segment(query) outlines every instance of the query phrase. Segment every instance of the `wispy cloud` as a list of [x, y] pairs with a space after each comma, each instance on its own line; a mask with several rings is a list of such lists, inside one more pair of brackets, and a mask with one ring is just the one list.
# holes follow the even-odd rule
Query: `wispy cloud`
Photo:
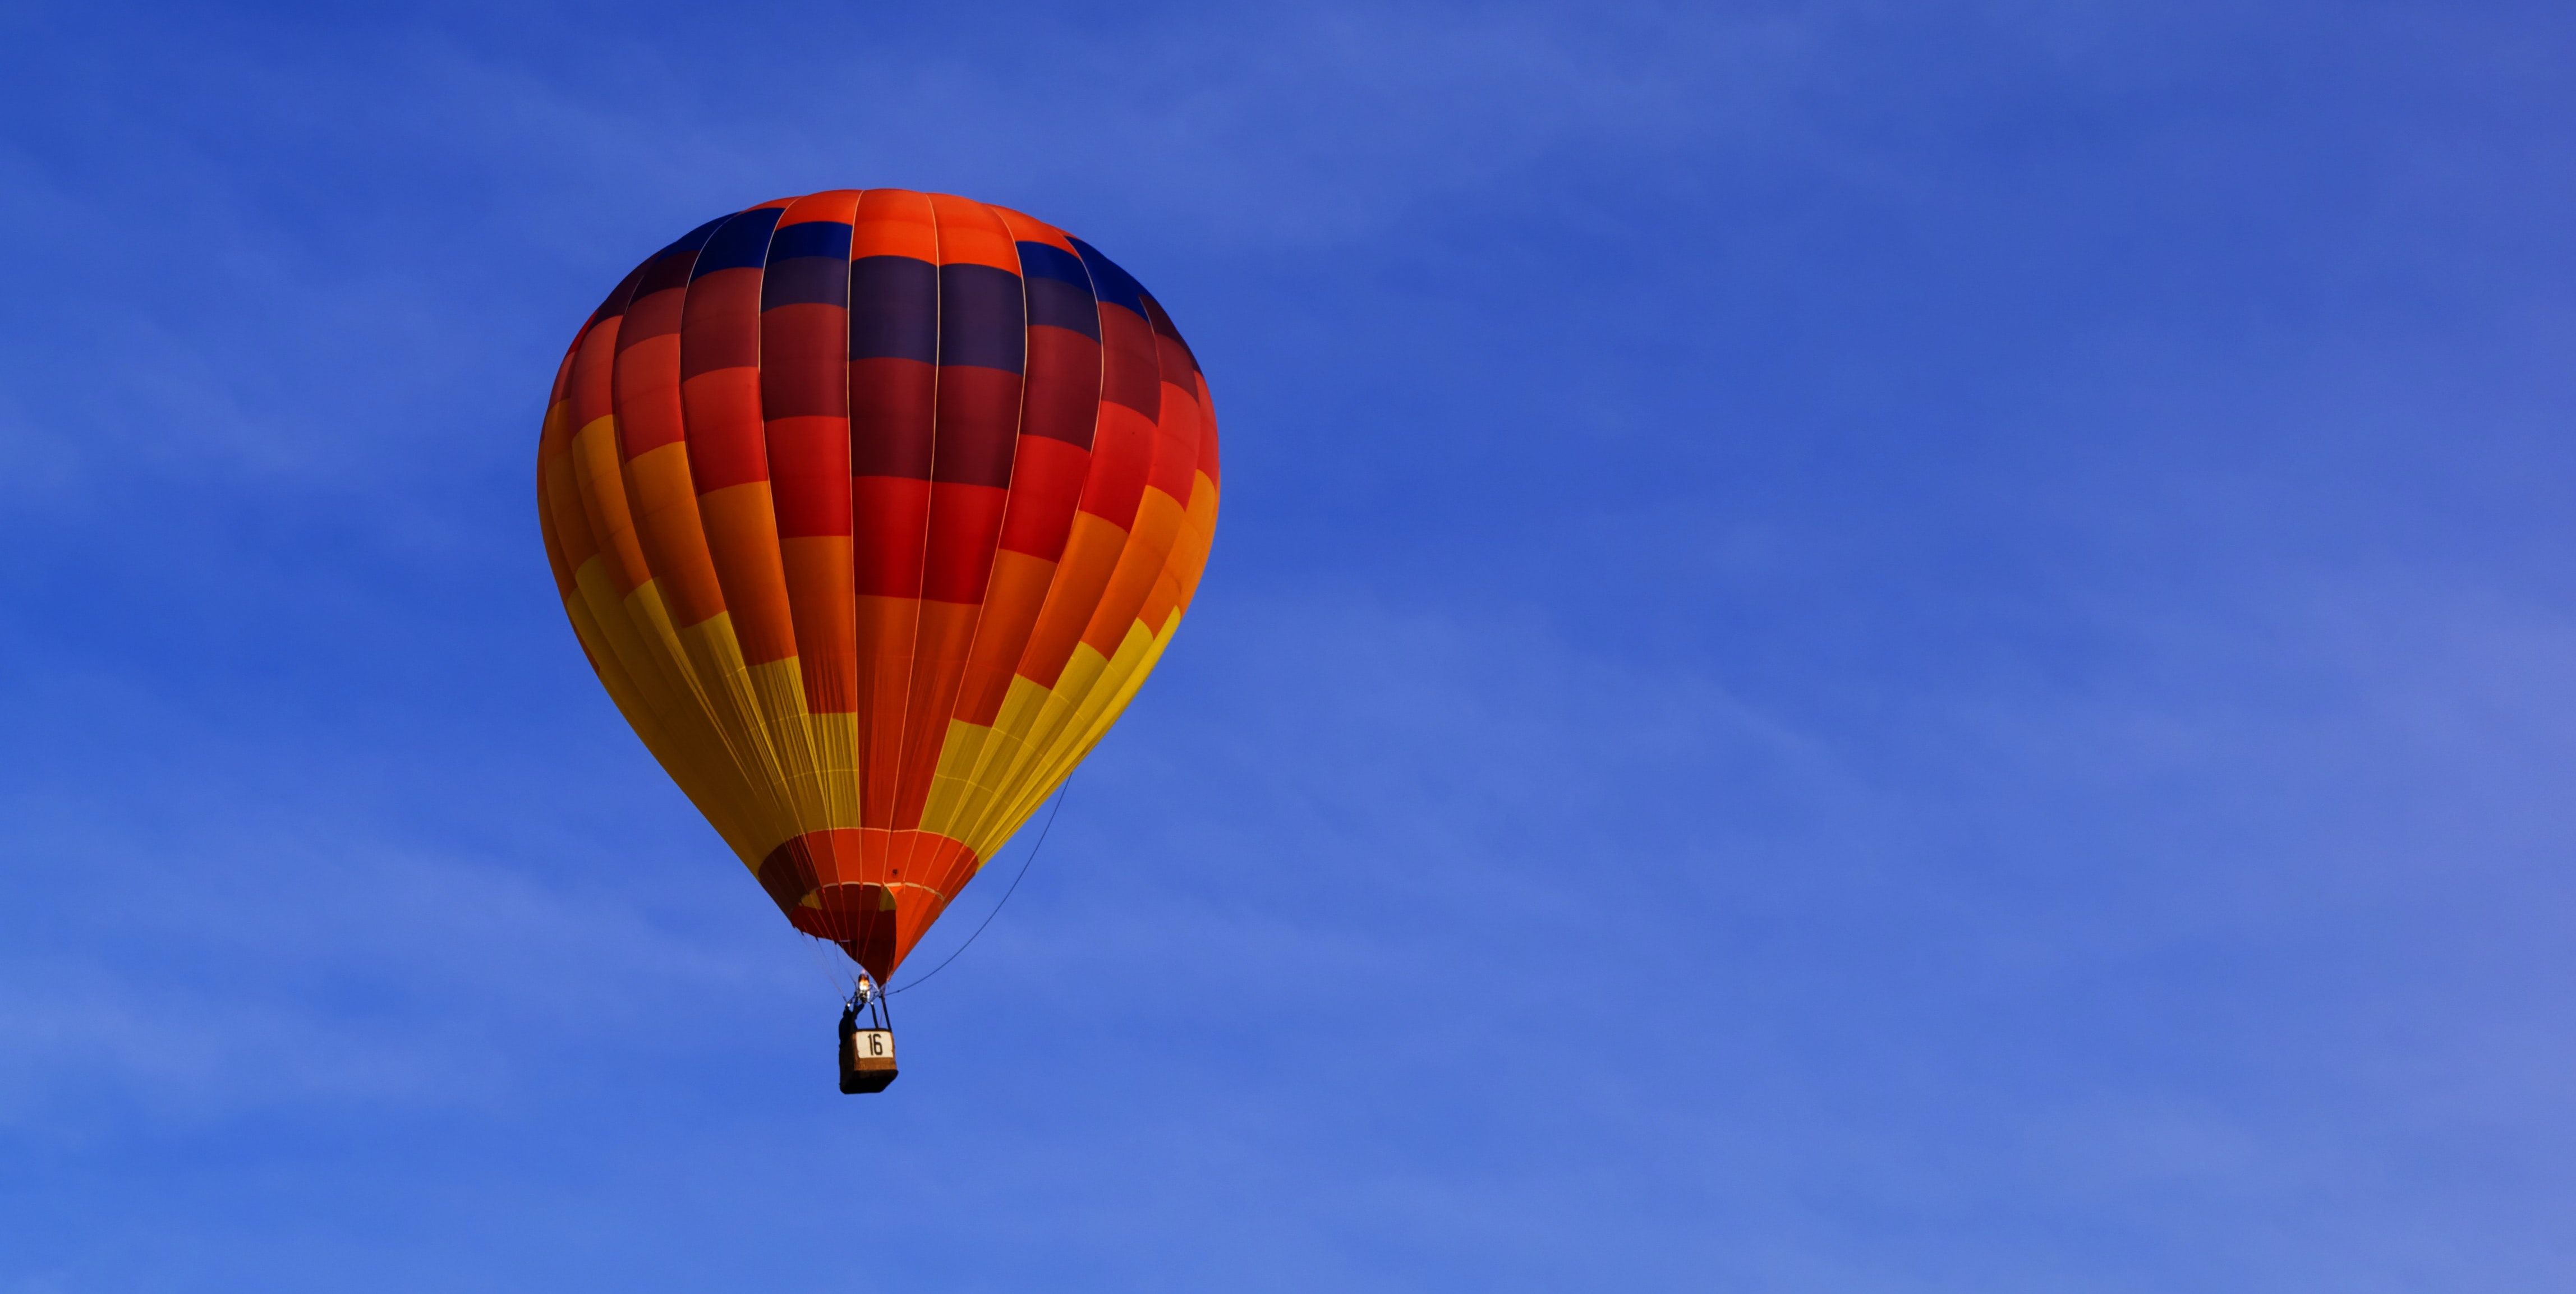
[[[801, 1287], [852, 1265], [904, 1288], [2513, 1289], [2565, 1283], [2567, 1026], [2569, 596], [2559, 482], [2567, 325], [2564, 26], [2534, 15], [1849, 4], [1685, 8], [1392, 5], [1239, 14], [1151, 7], [1088, 13], [550, 8], [12, 15], [0, 213], [21, 251], [0, 308], [0, 796], [0, 1283], [30, 1288], [401, 1287]], [[1085, 772], [1028, 883], [966, 959], [900, 1000], [907, 1076], [874, 1105], [828, 1091], [829, 979], [634, 744], [585, 674], [536, 553], [525, 478], [538, 401], [569, 329], [636, 256], [709, 213], [801, 188], [890, 181], [1007, 200], [1091, 235], [1165, 292], [1211, 369], [1228, 431], [1228, 508], [1207, 590], [1164, 668]], [[989, 876], [924, 950], [926, 968], [999, 896]]]

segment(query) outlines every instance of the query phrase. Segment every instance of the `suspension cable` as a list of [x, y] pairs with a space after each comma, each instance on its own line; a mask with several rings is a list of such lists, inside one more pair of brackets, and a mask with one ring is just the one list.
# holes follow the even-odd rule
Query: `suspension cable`
[[1057, 793], [1055, 804], [1011, 885], [969, 938], [939, 964], [906, 985], [885, 988], [880, 997], [887, 997], [919, 986], [954, 962], [990, 925], [1015, 892], [1033, 864], [1062, 808], [1069, 789], [1071, 778], [1070, 774]]

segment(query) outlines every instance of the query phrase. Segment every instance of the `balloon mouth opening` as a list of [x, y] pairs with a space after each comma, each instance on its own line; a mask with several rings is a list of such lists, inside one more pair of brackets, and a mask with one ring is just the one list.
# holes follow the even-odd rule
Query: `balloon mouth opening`
[[835, 882], [822, 884], [804, 894], [787, 914], [795, 927], [807, 934], [836, 943], [855, 939], [874, 926], [894, 922], [897, 904], [891, 886], [872, 882]]
[[838, 946], [880, 984], [885, 983], [908, 948], [904, 923], [898, 920], [901, 897], [897, 890], [912, 890], [935, 899], [927, 887], [869, 882], [824, 883], [807, 892], [787, 913], [793, 926], [804, 933]]
[[954, 838], [919, 830], [835, 829], [806, 833], [771, 850], [754, 873], [780, 910], [800, 932], [839, 945], [881, 983], [976, 870], [977, 856]]

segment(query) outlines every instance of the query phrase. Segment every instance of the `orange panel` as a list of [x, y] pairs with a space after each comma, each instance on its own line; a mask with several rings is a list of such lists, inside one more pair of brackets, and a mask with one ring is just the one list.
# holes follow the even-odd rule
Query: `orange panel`
[[914, 648], [923, 608], [920, 599], [862, 595], [857, 598], [857, 656], [860, 687], [858, 713], [863, 825], [885, 828], [893, 823]]
[[954, 711], [955, 717], [977, 725], [990, 725], [998, 713], [1042, 607], [1057, 566], [1055, 562], [1004, 549], [997, 556], [984, 611]]
[[557, 584], [559, 596], [568, 600], [576, 595], [573, 571], [565, 559], [564, 547], [558, 536], [553, 510], [547, 498], [549, 488], [547, 461], [541, 453], [538, 466], [538, 515], [541, 541], [552, 573]]
[[707, 543], [696, 494], [689, 473], [685, 445], [674, 442], [627, 461], [626, 474], [638, 536], [677, 626], [697, 625], [726, 610], [726, 602]]
[[1076, 515], [1064, 557], [1016, 673], [1052, 689], [1090, 621], [1128, 540], [1127, 532], [1087, 511]]
[[986, 204], [1003, 222], [1015, 241], [1037, 242], [1046, 244], [1068, 253], [1078, 255], [1070, 240], [1062, 231], [1051, 225], [1011, 209]]
[[856, 600], [852, 587], [851, 554], [848, 540], [837, 535], [781, 539], [783, 570], [791, 604], [798, 655], [810, 714], [855, 712], [858, 694]]
[[983, 204], [952, 195], [930, 194], [938, 227], [938, 264], [977, 264], [1005, 270], [1015, 275], [1020, 271], [1019, 257], [1011, 233], [998, 214]]
[[1181, 505], [1157, 489], [1149, 489], [1138, 511], [1138, 524], [1097, 604], [1081, 640], [1105, 657], [1113, 656], [1166, 563], [1184, 516]]
[[573, 438], [568, 461], [584, 503], [593, 537], [609, 560], [606, 569], [612, 585], [622, 598], [652, 578], [645, 555], [638, 543], [611, 424], [603, 424]]
[[842, 223], [853, 223], [861, 195], [860, 190], [831, 190], [808, 195], [783, 203], [786, 209], [779, 222], [779, 228], [818, 221]]
[[1180, 545], [1176, 544], [1135, 616], [1136, 622], [1144, 625], [1150, 633], [1160, 634], [1172, 612], [1179, 606], [1183, 588], [1183, 577], [1174, 567], [1184, 560]]
[[574, 430], [615, 412], [613, 377], [622, 318], [612, 317], [586, 330], [580, 346], [574, 354], [565, 394], [570, 403]]
[[786, 659], [796, 654], [796, 638], [767, 481], [754, 481], [699, 495], [699, 506], [709, 551], [732, 616], [732, 625], [747, 664], [758, 665]]
[[567, 572], [576, 572], [600, 551], [589, 525], [577, 481], [569, 461], [569, 434], [557, 421], [552, 434], [540, 443], [540, 482], [545, 510], [556, 526], [556, 537]]
[[981, 610], [979, 605], [926, 600], [922, 602], [894, 823], [899, 828], [917, 827], [933, 778]]
[[938, 233], [934, 210], [928, 195], [901, 189], [872, 189], [865, 192], [858, 203], [854, 225], [852, 259], [873, 256], [903, 256], [938, 264]]

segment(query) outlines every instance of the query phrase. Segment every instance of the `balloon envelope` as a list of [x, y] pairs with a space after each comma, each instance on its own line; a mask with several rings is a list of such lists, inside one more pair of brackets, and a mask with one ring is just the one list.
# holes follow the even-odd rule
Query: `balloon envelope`
[[637, 266], [582, 328], [559, 370], [541, 435], [537, 488], [546, 547], [569, 618], [602, 684], [652, 753], [800, 930], [837, 943], [882, 983], [945, 907], [1104, 734], [1162, 653], [1194, 592], [1214, 534], [1219, 478], [1215, 424], [1196, 360], [1154, 297], [1089, 245], [1017, 212], [947, 195], [867, 189], [770, 201], [699, 227]]

